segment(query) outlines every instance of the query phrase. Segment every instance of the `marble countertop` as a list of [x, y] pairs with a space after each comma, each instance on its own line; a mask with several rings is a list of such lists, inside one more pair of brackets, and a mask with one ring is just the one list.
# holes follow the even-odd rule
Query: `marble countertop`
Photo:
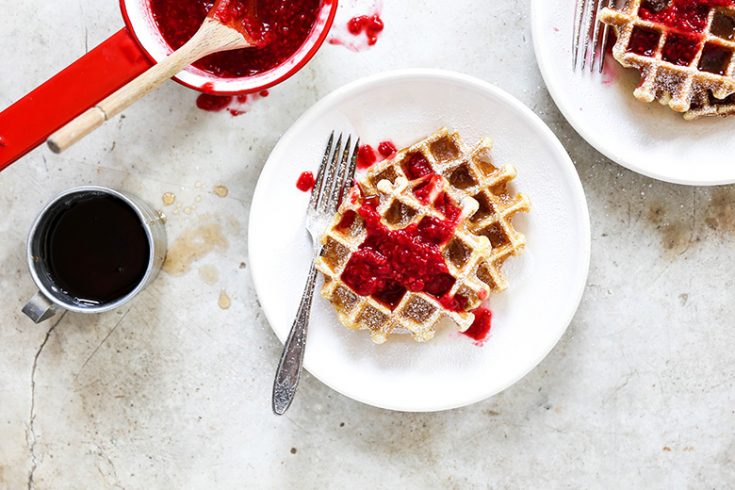
[[[328, 43], [304, 70], [251, 105], [243, 116], [199, 111], [195, 106], [196, 93], [171, 82], [60, 157], [41, 147], [0, 175], [0, 292], [0, 488], [241, 488], [411, 486], [426, 488], [667, 487], [725, 488], [735, 484], [735, 274], [735, 187], [689, 188], [652, 181], [613, 164], [587, 145], [562, 118], [544, 87], [531, 47], [528, 0], [439, 2], [386, 2], [382, 13], [387, 27], [376, 46], [359, 53]], [[260, 310], [248, 271], [247, 224], [251, 196], [264, 161], [282, 133], [321, 96], [363, 75], [404, 67], [437, 67], [465, 72], [499, 85], [536, 111], [560, 138], [574, 160], [586, 190], [592, 218], [592, 263], [586, 295], [566, 335], [545, 361], [521, 382], [490, 400], [460, 410], [431, 414], [400, 414], [365, 406], [345, 398], [306, 375], [292, 410], [283, 419], [271, 415], [269, 398], [273, 373], [281, 348]], [[25, 266], [25, 237], [36, 213], [54, 194], [69, 187], [93, 182], [136, 193], [166, 213], [173, 260], [150, 288], [123, 309], [98, 316], [69, 315], [35, 326], [19, 310], [35, 289]], [[8, 105], [123, 26], [116, 3], [70, 0], [15, 2], [1, 0], [0, 108]], [[339, 16], [370, 11], [370, 2], [353, 0]]]

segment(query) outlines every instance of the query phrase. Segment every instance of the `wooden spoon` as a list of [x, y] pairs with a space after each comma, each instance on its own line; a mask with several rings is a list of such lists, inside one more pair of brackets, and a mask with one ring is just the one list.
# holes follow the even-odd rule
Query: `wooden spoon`
[[65, 150], [110, 119], [149, 93], [189, 65], [209, 54], [263, 45], [266, 39], [262, 32], [264, 27], [259, 24], [257, 14], [257, 0], [218, 0], [211, 9], [201, 27], [187, 43], [138, 77], [102, 101], [73, 120], [49, 138], [47, 144], [53, 152], [59, 153]]

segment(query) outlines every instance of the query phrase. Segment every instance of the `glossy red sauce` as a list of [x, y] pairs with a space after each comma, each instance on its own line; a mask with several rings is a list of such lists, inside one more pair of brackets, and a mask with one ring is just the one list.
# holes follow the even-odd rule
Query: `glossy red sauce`
[[[712, 8], [720, 7], [735, 6], [735, 0], [644, 0], [639, 10], [639, 14], [642, 19], [668, 26], [670, 31], [662, 51], [662, 59], [674, 64], [684, 66], [690, 65], [701, 48], [704, 41], [703, 32], [707, 26], [708, 16]], [[655, 53], [660, 37], [658, 33], [643, 28], [637, 27], [632, 34], [628, 50], [646, 56], [651, 56]], [[722, 66], [725, 60], [714, 60], [714, 62], [720, 61], [719, 65], [705, 70], [715, 73], [723, 71]]]
[[712, 7], [735, 6], [735, 0], [672, 0], [668, 1], [658, 0], [644, 0], [638, 13], [642, 19], [664, 24], [683, 33], [700, 33], [706, 28], [708, 13]]
[[296, 185], [298, 189], [304, 192], [310, 192], [314, 187], [316, 182], [315, 177], [313, 173], [309, 171], [304, 171], [299, 177], [297, 181]]
[[378, 153], [384, 158], [388, 158], [394, 155], [397, 151], [395, 144], [390, 141], [382, 141], [378, 146]]
[[447, 295], [456, 281], [451, 275], [439, 247], [451, 238], [456, 224], [447, 220], [443, 221], [428, 217], [420, 222], [398, 230], [390, 230], [381, 221], [380, 215], [376, 208], [363, 202], [358, 212], [365, 223], [367, 230], [367, 237], [350, 259], [342, 275], [342, 280], [359, 295], [371, 296], [392, 308], [396, 307], [407, 291], [425, 292], [439, 298]]
[[631, 52], [645, 56], [653, 56], [657, 50], [661, 34], [657, 31], [641, 28], [633, 28], [627, 50]]
[[416, 153], [409, 156], [403, 163], [403, 169], [407, 176], [411, 180], [415, 180], [434, 173], [430, 163], [426, 159], [421, 153]]
[[371, 145], [361, 145], [358, 151], [357, 164], [358, 169], [367, 169], [379, 161], [381, 161], [391, 157], [397, 152], [395, 145], [390, 141], [384, 141], [378, 144], [377, 151]]
[[368, 45], [372, 46], [377, 43], [379, 34], [384, 30], [384, 23], [379, 14], [358, 16], [353, 18], [348, 21], [347, 27], [349, 32], [353, 35], [358, 36], [364, 33], [367, 38]]
[[243, 94], [235, 96], [225, 96], [206, 94], [201, 94], [197, 97], [196, 104], [199, 109], [212, 112], [220, 112], [226, 110], [234, 117], [245, 114], [249, 108], [249, 103], [255, 102], [259, 98], [266, 97], [270, 94], [268, 90], [263, 90], [256, 94]]
[[443, 181], [441, 177], [435, 174], [432, 174], [422, 182], [418, 184], [413, 188], [413, 192], [417, 199], [423, 204], [429, 204], [432, 196], [436, 191], [438, 186], [442, 185]]
[[346, 230], [350, 228], [354, 224], [357, 214], [354, 210], [347, 210], [343, 215], [339, 223], [337, 224], [337, 228], [341, 230]]
[[486, 340], [491, 330], [492, 324], [492, 312], [486, 308], [482, 307], [473, 311], [475, 318], [474, 322], [468, 330], [463, 333], [465, 335], [480, 343]]
[[217, 19], [220, 23], [230, 26], [241, 32], [251, 44], [264, 45], [270, 41], [268, 26], [260, 21], [258, 4], [260, 0], [221, 0], [214, 3], [214, 7], [210, 10], [209, 15], [213, 18]]
[[[377, 209], [380, 200], [378, 196], [362, 197], [359, 210], [345, 212], [337, 228], [348, 229], [359, 215], [365, 223], [367, 237], [350, 259], [342, 275], [342, 280], [359, 295], [373, 297], [392, 309], [398, 305], [407, 291], [427, 293], [437, 298], [444, 307], [452, 311], [464, 311], [468, 300], [460, 295], [452, 296], [448, 294], [456, 281], [450, 273], [440, 248], [451, 239], [461, 216], [461, 209], [445, 192], [441, 192], [442, 179], [433, 170], [428, 162], [424, 160], [429, 172], [423, 176], [424, 181], [417, 185], [417, 196], [427, 204], [434, 197], [434, 206], [445, 215], [445, 219], [427, 217], [402, 229], [392, 230], [385, 226]], [[416, 157], [409, 157], [407, 161], [412, 162]]]
[[218, 112], [227, 108], [233, 100], [233, 96], [222, 96], [207, 94], [201, 94], [197, 97], [196, 104], [199, 109], [211, 112]]
[[[304, 43], [317, 19], [321, 0], [257, 0], [258, 17], [268, 41], [263, 46], [213, 54], [193, 64], [203, 70], [225, 78], [245, 77], [265, 72], [280, 65], [294, 54]], [[166, 42], [174, 49], [181, 47], [196, 33], [214, 4], [214, 0], [150, 0], [150, 7], [155, 21]], [[233, 0], [232, 4], [237, 8], [244, 0]]]
[[358, 148], [357, 163], [357, 169], [367, 169], [377, 162], [377, 157], [374, 149], [369, 145], [363, 145]]
[[662, 59], [677, 65], [686, 66], [690, 64], [698, 52], [701, 44], [700, 40], [697, 36], [685, 35], [678, 35], [670, 34], [663, 48], [662, 55]]

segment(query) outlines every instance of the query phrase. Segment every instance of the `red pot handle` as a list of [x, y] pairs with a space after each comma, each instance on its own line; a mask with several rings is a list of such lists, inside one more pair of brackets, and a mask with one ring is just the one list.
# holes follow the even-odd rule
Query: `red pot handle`
[[144, 53], [127, 28], [123, 28], [94, 49], [36, 89], [0, 113], [0, 172], [8, 166], [45, 141], [49, 136], [83, 112], [93, 106], [152, 66], [151, 62]]

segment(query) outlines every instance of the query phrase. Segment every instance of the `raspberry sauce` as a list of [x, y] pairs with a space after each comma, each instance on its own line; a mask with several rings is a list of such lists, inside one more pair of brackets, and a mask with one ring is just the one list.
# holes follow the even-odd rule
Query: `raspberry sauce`
[[391, 157], [397, 152], [395, 145], [390, 141], [382, 141], [377, 148], [377, 152], [371, 145], [361, 145], [358, 151], [357, 162], [357, 169], [367, 169], [379, 161], [381, 161]]
[[[294, 2], [287, 0], [257, 0], [257, 6], [263, 31], [267, 33], [268, 43], [262, 46], [214, 54], [195, 62], [194, 66], [220, 77], [231, 78], [252, 76], [272, 69], [280, 65], [294, 54], [303, 44], [315, 24], [320, 7], [321, 0], [301, 0]], [[214, 0], [150, 0], [150, 8], [157, 26], [166, 42], [174, 49], [180, 48], [196, 33], [214, 4]], [[234, 0], [236, 5], [244, 0]]]
[[[663, 47], [662, 60], [678, 65], [687, 66], [691, 64], [702, 46], [705, 38], [702, 34], [706, 27], [711, 9], [719, 7], [735, 6], [735, 0], [644, 0], [639, 10], [639, 15], [641, 19], [665, 25], [671, 29]], [[641, 27], [635, 27], [628, 50], [646, 56], [652, 56], [656, 50], [660, 35]], [[709, 70], [714, 72], [718, 67], [714, 67]]]
[[388, 158], [394, 155], [397, 151], [395, 144], [390, 141], [384, 141], [379, 144], [378, 149], [379, 154], [384, 158]]
[[475, 319], [470, 328], [466, 331], [463, 334], [473, 339], [477, 343], [481, 343], [485, 341], [489, 335], [492, 325], [492, 312], [486, 308], [482, 307], [473, 311]]
[[451, 238], [456, 224], [449, 221], [428, 217], [417, 223], [400, 230], [390, 230], [381, 221], [380, 215], [376, 208], [363, 202], [358, 212], [365, 223], [368, 235], [358, 251], [353, 254], [342, 275], [342, 280], [359, 295], [372, 296], [392, 309], [396, 307], [407, 291], [425, 292], [439, 298], [446, 296], [456, 281], [451, 275], [439, 247]]
[[308, 192], [312, 191], [315, 185], [316, 181], [313, 173], [309, 171], [304, 171], [299, 177], [296, 184], [297, 188], [303, 192]]
[[367, 38], [368, 45], [372, 46], [376, 44], [378, 40], [378, 35], [384, 30], [384, 23], [379, 14], [355, 16], [348, 21], [347, 28], [351, 35], [358, 36], [364, 33]]
[[210, 112], [218, 112], [226, 109], [233, 100], [233, 96], [222, 96], [207, 94], [201, 94], [197, 97], [196, 104], [199, 109]]
[[268, 90], [263, 90], [256, 94], [243, 94], [235, 96], [222, 95], [200, 94], [196, 100], [196, 104], [199, 109], [211, 112], [220, 112], [226, 110], [234, 117], [247, 113], [253, 103], [260, 98], [266, 97], [270, 94]]
[[711, 8], [735, 5], [735, 0], [671, 0], [667, 2], [659, 0], [644, 0], [639, 11], [639, 15], [642, 19], [666, 25], [683, 33], [702, 33], [706, 26], [709, 12]]
[[377, 162], [377, 157], [374, 149], [369, 145], [361, 145], [358, 151], [357, 160], [357, 169], [367, 169]]
[[[367, 232], [367, 237], [350, 259], [342, 275], [342, 280], [360, 296], [371, 296], [392, 309], [396, 308], [407, 291], [428, 293], [438, 299], [444, 307], [452, 311], [465, 311], [467, 298], [448, 294], [455, 283], [455, 279], [450, 273], [440, 247], [451, 240], [461, 215], [461, 210], [446, 193], [440, 192], [433, 205], [445, 215], [445, 219], [427, 217], [402, 229], [392, 230], [385, 226], [377, 209], [380, 200], [378, 196], [362, 197], [359, 211], [346, 211], [337, 227], [343, 229], [350, 228], [359, 214], [364, 222]], [[425, 160], [429, 172], [415, 188], [426, 203], [436, 194], [442, 180]]]

